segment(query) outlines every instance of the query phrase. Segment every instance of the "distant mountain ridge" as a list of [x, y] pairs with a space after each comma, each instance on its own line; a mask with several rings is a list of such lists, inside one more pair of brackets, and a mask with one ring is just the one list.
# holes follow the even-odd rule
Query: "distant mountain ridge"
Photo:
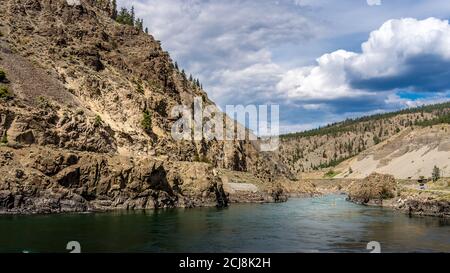
[[331, 124], [315, 129], [308, 130], [301, 132], [290, 133], [279, 135], [283, 139], [299, 137], [312, 136], [324, 134], [336, 134], [337, 132], [350, 131], [351, 129], [351, 125], [366, 121], [385, 119], [403, 114], [420, 113], [425, 112], [430, 113], [434, 113], [435, 117], [428, 119], [423, 119], [419, 121], [414, 121], [414, 125], [419, 125], [424, 126], [442, 123], [450, 123], [450, 101], [442, 103], [426, 105], [389, 112], [359, 117], [360, 118], [349, 119]]
[[380, 114], [343, 121], [320, 128], [303, 132], [289, 134], [281, 136], [281, 144], [277, 159], [288, 166], [293, 173], [300, 174], [306, 172], [316, 171], [321, 169], [332, 168], [344, 161], [358, 155], [364, 151], [398, 134], [407, 128], [416, 129], [439, 124], [450, 123], [450, 102], [443, 103], [412, 108], [389, 113]]

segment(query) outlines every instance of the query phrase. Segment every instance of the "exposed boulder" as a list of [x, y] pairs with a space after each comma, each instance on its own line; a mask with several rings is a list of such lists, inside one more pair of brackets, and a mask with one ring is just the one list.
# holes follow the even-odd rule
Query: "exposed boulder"
[[365, 204], [382, 205], [384, 199], [390, 199], [396, 196], [397, 184], [395, 178], [391, 175], [387, 175], [383, 174], [373, 173], [359, 183], [353, 183], [349, 188], [348, 196], [348, 200], [360, 204]]

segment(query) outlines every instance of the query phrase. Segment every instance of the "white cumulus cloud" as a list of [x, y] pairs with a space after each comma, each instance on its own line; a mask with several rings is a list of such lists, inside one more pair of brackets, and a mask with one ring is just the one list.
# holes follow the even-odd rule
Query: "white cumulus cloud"
[[387, 21], [377, 30], [371, 33], [369, 38], [362, 46], [362, 51], [358, 53], [340, 50], [318, 57], [316, 66], [303, 67], [291, 70], [285, 73], [277, 86], [278, 91], [282, 92], [290, 98], [306, 100], [328, 100], [340, 98], [359, 96], [366, 93], [376, 91], [381, 92], [401, 89], [416, 90], [427, 92], [442, 92], [450, 90], [450, 58], [450, 26], [448, 21], [432, 18], [421, 20], [408, 18]]
[[382, 1], [380, 0], [367, 0], [367, 4], [371, 6], [380, 5], [382, 4]]

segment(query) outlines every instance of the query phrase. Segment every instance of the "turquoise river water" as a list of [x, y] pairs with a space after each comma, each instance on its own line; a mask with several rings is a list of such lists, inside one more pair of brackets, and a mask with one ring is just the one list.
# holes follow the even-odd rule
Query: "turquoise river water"
[[410, 217], [402, 213], [380, 208], [360, 206], [346, 201], [344, 195], [330, 195], [325, 197], [290, 199], [287, 203], [275, 204], [238, 204], [225, 209], [209, 208], [127, 212], [22, 216], [0, 216], [0, 252], [69, 252], [65, 247], [70, 240], [80, 242], [82, 252], [272, 252], [370, 252], [366, 248], [368, 242], [375, 241], [381, 243], [381, 252], [450, 252], [450, 220], [431, 217]]

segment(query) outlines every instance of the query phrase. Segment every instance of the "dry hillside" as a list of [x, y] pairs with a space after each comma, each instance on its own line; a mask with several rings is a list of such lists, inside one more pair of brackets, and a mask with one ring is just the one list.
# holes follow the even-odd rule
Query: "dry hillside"
[[[214, 105], [198, 82], [187, 76], [161, 47], [161, 43], [137, 26], [117, 22], [109, 0], [0, 0], [0, 69], [4, 74], [0, 82], [0, 171], [0, 210], [16, 211], [31, 210], [41, 207], [46, 211], [81, 210], [92, 208], [136, 208], [196, 205], [215, 200], [222, 206], [224, 192], [214, 168], [253, 173], [258, 179], [268, 183], [289, 173], [286, 168], [258, 150], [258, 142], [209, 140], [197, 141], [175, 141], [170, 134], [172, 126], [178, 117], [170, 117], [172, 107], [178, 105], [191, 106], [195, 97], [202, 97], [205, 105]], [[204, 184], [187, 183], [200, 177], [207, 179]], [[183, 167], [188, 161], [192, 166], [192, 171]]]
[[[280, 150], [278, 156], [280, 161], [289, 166], [290, 170], [300, 176], [311, 172], [330, 169], [334, 168], [344, 161], [354, 157], [391, 138], [402, 135], [406, 132], [418, 130], [418, 134], [424, 128], [437, 124], [450, 123], [450, 103], [439, 104], [404, 110], [397, 112], [377, 115], [346, 121], [309, 131], [282, 136], [282, 140]], [[443, 131], [442, 138], [447, 139], [449, 134], [445, 135], [446, 131]]]
[[434, 125], [436, 126], [413, 129], [409, 128], [389, 139], [363, 152], [357, 156], [339, 165], [335, 170], [340, 173], [335, 178], [363, 178], [374, 172], [393, 175], [395, 178], [404, 179], [417, 179], [421, 177], [429, 178], [432, 174], [435, 165], [440, 169], [441, 176], [450, 177], [450, 125]]

